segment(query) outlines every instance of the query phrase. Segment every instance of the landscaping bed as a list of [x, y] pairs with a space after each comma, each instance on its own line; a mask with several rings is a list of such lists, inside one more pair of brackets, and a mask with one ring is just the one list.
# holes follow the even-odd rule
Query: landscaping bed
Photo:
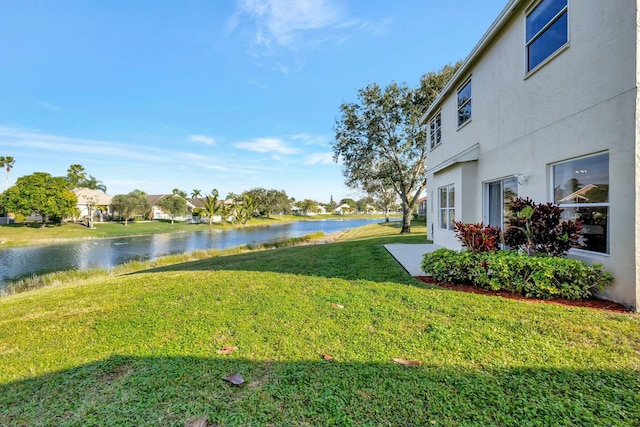
[[428, 284], [456, 291], [486, 295], [498, 296], [509, 299], [533, 302], [557, 304], [569, 307], [579, 307], [590, 308], [612, 312], [633, 314], [634, 312], [628, 308], [620, 304], [608, 300], [592, 298], [577, 300], [569, 300], [560, 298], [544, 299], [533, 298], [510, 292], [504, 291], [495, 291], [471, 285], [450, 283], [451, 282], [439, 282], [428, 276], [417, 276], [416, 279]]

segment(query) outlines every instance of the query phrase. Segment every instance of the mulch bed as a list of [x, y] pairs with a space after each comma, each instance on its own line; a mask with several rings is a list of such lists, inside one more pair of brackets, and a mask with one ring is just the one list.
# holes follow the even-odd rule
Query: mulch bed
[[531, 298], [505, 291], [494, 291], [469, 285], [437, 282], [428, 276], [416, 276], [416, 279], [420, 280], [425, 283], [448, 289], [464, 292], [486, 295], [499, 296], [505, 298], [532, 302], [549, 303], [562, 305], [570, 307], [583, 307], [619, 313], [632, 314], [634, 312], [620, 304], [611, 301], [593, 298], [581, 300], [551, 299], [544, 299]]

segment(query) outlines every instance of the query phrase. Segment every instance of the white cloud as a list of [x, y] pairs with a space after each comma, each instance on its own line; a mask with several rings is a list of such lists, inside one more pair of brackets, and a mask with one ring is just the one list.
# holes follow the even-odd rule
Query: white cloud
[[318, 164], [323, 164], [327, 165], [331, 164], [335, 164], [333, 157], [335, 155], [331, 152], [327, 152], [323, 153], [314, 153], [307, 156], [305, 160], [305, 164], [315, 165]]
[[291, 136], [291, 140], [302, 141], [306, 145], [310, 145], [329, 146], [329, 144], [326, 137], [321, 135], [315, 135], [307, 133], [302, 133]]
[[287, 146], [282, 139], [274, 138], [257, 138], [250, 141], [244, 142], [239, 142], [233, 145], [237, 148], [260, 153], [296, 154], [299, 150]]
[[320, 29], [344, 23], [343, 12], [340, 4], [331, 0], [241, 0], [238, 5], [241, 11], [255, 18], [258, 27], [255, 40], [257, 44], [269, 45], [273, 41], [279, 45], [286, 46], [292, 43], [297, 32]]
[[191, 135], [188, 137], [188, 141], [201, 143], [207, 145], [214, 145], [215, 143], [215, 139], [211, 137], [205, 135], [201, 135], [193, 134], [195, 135]]

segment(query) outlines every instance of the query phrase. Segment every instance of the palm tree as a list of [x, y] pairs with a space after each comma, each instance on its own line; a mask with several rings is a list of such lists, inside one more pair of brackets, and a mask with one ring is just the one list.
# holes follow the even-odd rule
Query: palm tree
[[200, 198], [202, 195], [201, 190], [197, 189], [193, 189], [191, 193], [191, 198], [193, 199]]
[[67, 170], [67, 174], [66, 179], [69, 184], [69, 189], [73, 189], [79, 187], [81, 187], [81, 183], [85, 182], [87, 177], [86, 171], [82, 165], [78, 164], [71, 164]]
[[102, 191], [100, 192], [106, 193], [107, 189], [103, 182], [90, 175], [89, 178], [85, 179], [81, 184], [80, 186], [95, 190]]
[[[208, 216], [209, 222], [209, 226], [212, 226], [214, 216], [218, 215], [222, 210], [222, 205], [219, 201], [219, 194], [217, 188], [211, 191], [211, 195], [207, 195], [205, 199], [203, 204], [203, 208]], [[223, 225], [224, 223], [224, 217], [223, 219]]]
[[9, 178], [10, 172], [13, 167], [15, 163], [15, 158], [11, 156], [0, 156], [0, 167], [5, 167], [6, 169], [6, 178], [4, 190], [5, 190], [5, 192], [8, 187]]

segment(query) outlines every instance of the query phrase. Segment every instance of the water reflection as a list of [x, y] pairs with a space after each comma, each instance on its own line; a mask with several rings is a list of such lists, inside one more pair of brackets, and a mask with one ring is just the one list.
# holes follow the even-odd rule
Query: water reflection
[[329, 234], [357, 227], [381, 220], [347, 220], [302, 221], [286, 224], [275, 224], [267, 227], [221, 230], [203, 230], [195, 232], [151, 235], [146, 236], [93, 240], [45, 246], [13, 248], [0, 250], [0, 288], [7, 280], [27, 275], [40, 274], [69, 269], [110, 268], [133, 260], [148, 260], [167, 255], [205, 249], [223, 249], [246, 244], [258, 244], [276, 240], [297, 237], [320, 231]]

